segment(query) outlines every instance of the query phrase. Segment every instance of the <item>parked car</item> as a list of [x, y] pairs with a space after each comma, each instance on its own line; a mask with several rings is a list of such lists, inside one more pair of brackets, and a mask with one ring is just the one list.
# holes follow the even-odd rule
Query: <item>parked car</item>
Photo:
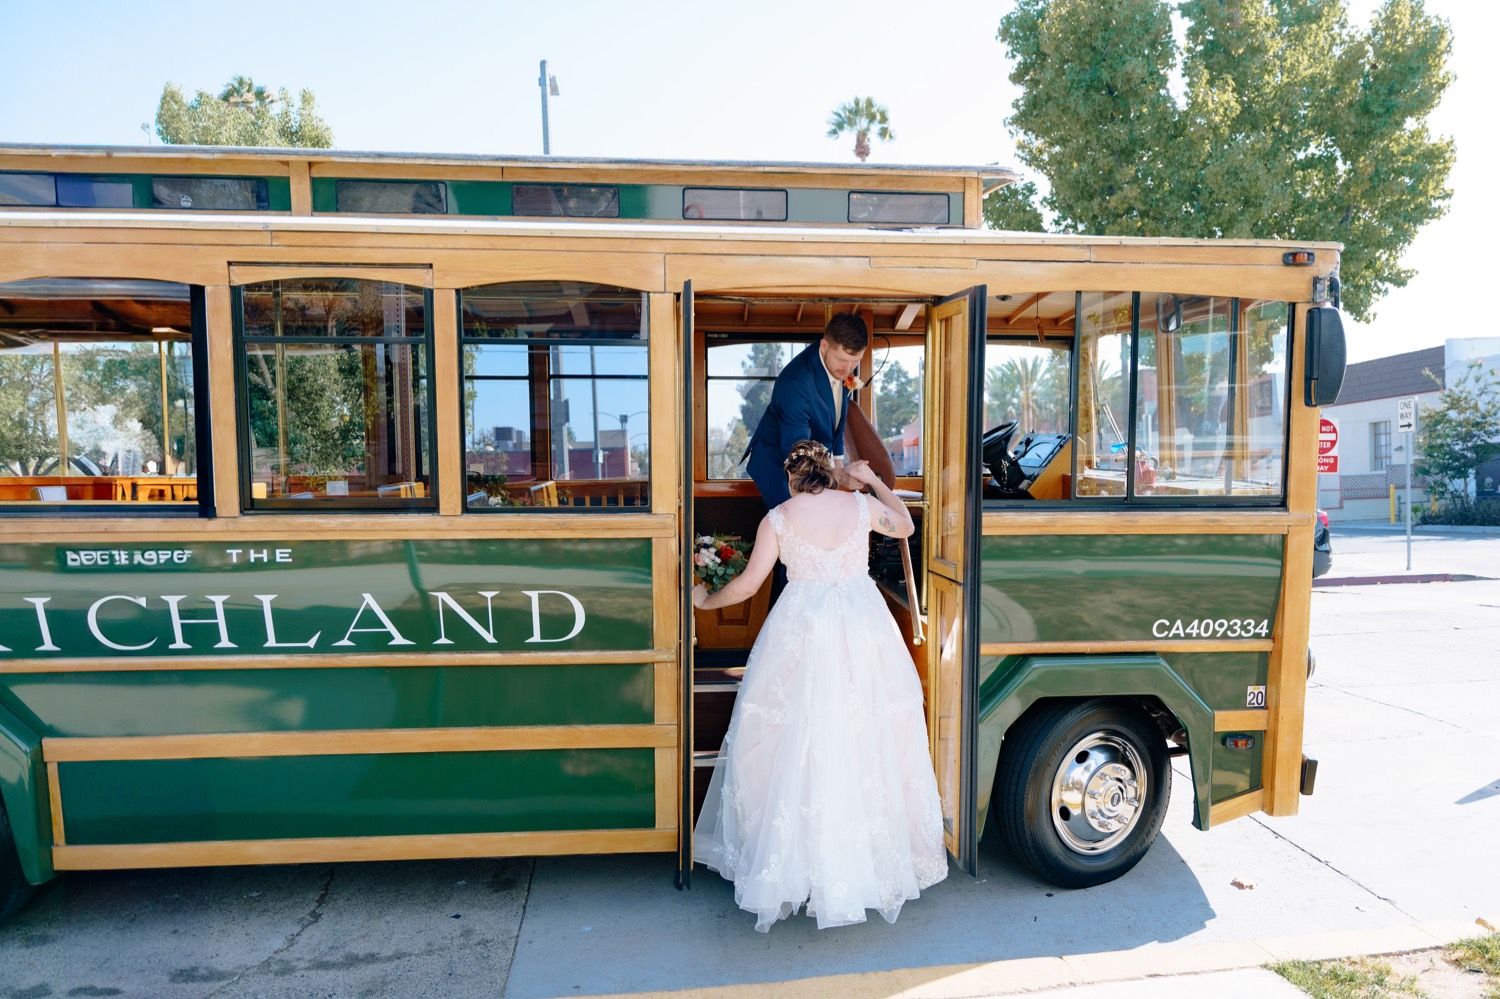
[[1329, 519], [1325, 510], [1317, 509], [1316, 513], [1317, 521], [1314, 537], [1313, 566], [1312, 574], [1314, 578], [1324, 575], [1330, 570], [1332, 557], [1331, 544], [1331, 536], [1329, 528]]

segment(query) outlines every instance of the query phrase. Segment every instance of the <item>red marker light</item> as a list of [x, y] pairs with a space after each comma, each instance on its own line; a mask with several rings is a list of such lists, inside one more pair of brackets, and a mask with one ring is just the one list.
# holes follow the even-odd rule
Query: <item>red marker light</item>
[[1254, 736], [1246, 734], [1234, 734], [1224, 736], [1222, 740], [1223, 745], [1228, 749], [1235, 750], [1248, 750], [1253, 748], [1255, 744]]

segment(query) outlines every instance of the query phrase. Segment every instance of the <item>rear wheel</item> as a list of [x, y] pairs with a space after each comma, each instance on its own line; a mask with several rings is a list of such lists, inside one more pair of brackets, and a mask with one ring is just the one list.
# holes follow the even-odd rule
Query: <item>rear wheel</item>
[[1028, 714], [1008, 732], [1003, 744], [992, 811], [1007, 847], [1046, 880], [1063, 887], [1083, 888], [1114, 880], [1130, 870], [1147, 853], [1160, 828], [1170, 793], [1170, 771], [1165, 740], [1144, 712], [1108, 701], [1064, 702]]
[[21, 868], [14, 840], [4, 806], [0, 803], [0, 924], [23, 906], [33, 893], [35, 887], [28, 883]]

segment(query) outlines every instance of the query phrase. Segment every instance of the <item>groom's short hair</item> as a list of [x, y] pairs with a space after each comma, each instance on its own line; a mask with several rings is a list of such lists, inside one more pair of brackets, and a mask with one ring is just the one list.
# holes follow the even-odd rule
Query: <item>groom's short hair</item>
[[824, 329], [824, 337], [850, 353], [863, 353], [869, 342], [868, 329], [863, 319], [856, 312], [834, 314]]

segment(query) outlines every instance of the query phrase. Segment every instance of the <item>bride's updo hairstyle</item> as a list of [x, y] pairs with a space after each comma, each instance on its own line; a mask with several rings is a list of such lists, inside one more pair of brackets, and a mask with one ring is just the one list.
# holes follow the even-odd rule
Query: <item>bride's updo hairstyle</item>
[[789, 484], [792, 492], [817, 493], [836, 485], [832, 455], [824, 445], [814, 440], [802, 440], [793, 445], [784, 461], [784, 468], [789, 476]]

